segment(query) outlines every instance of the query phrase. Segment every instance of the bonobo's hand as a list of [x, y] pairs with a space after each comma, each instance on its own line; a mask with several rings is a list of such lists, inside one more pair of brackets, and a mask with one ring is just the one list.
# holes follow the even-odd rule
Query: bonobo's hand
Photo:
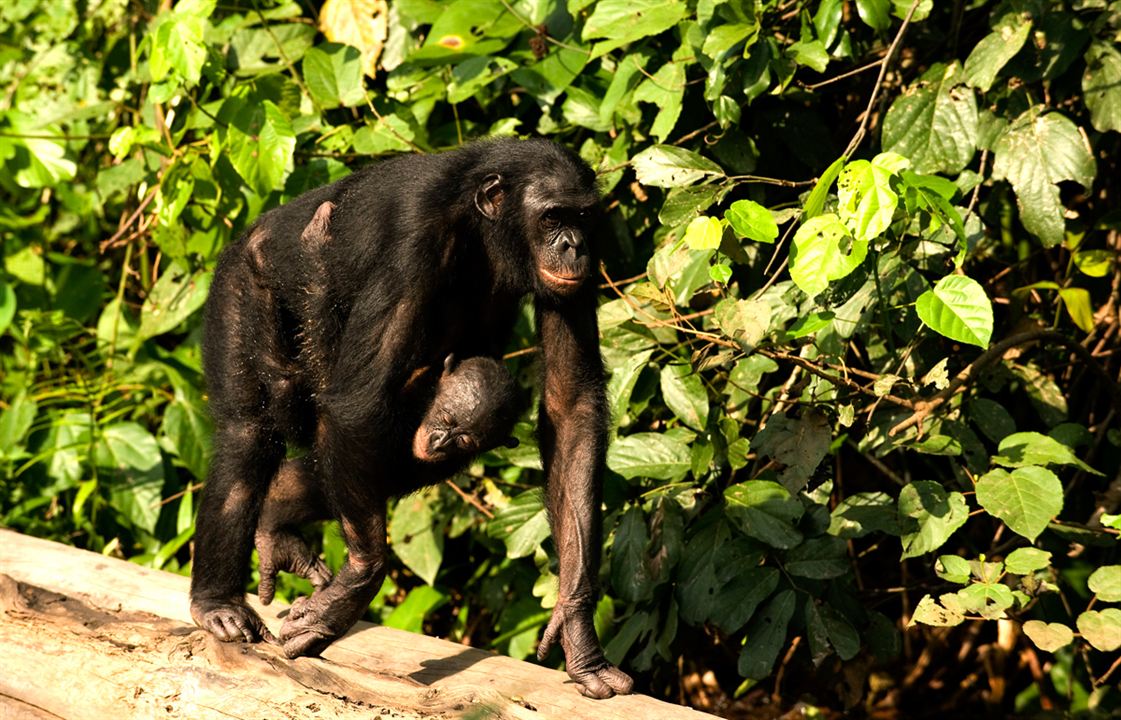
[[317, 590], [310, 597], [301, 598], [294, 603], [281, 629], [279, 638], [285, 653], [290, 658], [301, 656], [317, 656], [337, 638], [351, 628], [363, 614], [374, 594], [361, 587], [348, 586], [343, 572], [335, 579]]
[[538, 660], [543, 660], [558, 638], [565, 654], [567, 674], [579, 685], [580, 692], [588, 698], [602, 699], [611, 697], [615, 694], [630, 694], [634, 680], [606, 660], [595, 632], [593, 620], [594, 605], [590, 602], [558, 601], [537, 651]]
[[291, 531], [279, 529], [267, 530], [258, 529], [255, 536], [255, 543], [259, 556], [259, 572], [260, 576], [258, 595], [263, 605], [269, 605], [274, 597], [277, 572], [282, 571], [291, 572], [310, 581], [317, 590], [331, 580], [331, 573], [325, 564], [298, 535]]
[[221, 600], [211, 599], [192, 599], [190, 610], [196, 624], [208, 631], [223, 642], [243, 641], [254, 642], [261, 640], [276, 643], [275, 638], [255, 611], [248, 607], [243, 598]]

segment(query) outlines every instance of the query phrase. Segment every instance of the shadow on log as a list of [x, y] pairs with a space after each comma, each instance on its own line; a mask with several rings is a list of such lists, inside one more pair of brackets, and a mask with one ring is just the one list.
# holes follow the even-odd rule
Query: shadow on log
[[[186, 578], [0, 529], [0, 718], [91, 720], [142, 718], [341, 718], [463, 718], [599, 720], [694, 720], [711, 716], [637, 695], [595, 702], [582, 697], [563, 673], [446, 641], [362, 623], [325, 652], [323, 658], [286, 659], [275, 645], [219, 642], [189, 622]], [[266, 608], [249, 598], [275, 632], [287, 607], [277, 602]]]

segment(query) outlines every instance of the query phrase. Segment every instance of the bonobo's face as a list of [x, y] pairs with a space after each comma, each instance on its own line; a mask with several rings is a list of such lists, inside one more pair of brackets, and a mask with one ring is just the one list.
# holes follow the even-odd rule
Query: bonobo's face
[[596, 223], [601, 222], [597, 195], [590, 176], [565, 178], [563, 173], [534, 182], [527, 190], [526, 203], [528, 234], [533, 249], [539, 285], [556, 295], [567, 296], [573, 294], [586, 283], [595, 270], [591, 242]]
[[507, 442], [516, 416], [514, 384], [508, 372], [495, 360], [488, 358], [470, 358], [457, 365], [450, 356], [437, 389], [437, 393], [414, 436], [413, 443], [413, 454], [419, 461], [432, 463], [453, 460], [463, 460]]

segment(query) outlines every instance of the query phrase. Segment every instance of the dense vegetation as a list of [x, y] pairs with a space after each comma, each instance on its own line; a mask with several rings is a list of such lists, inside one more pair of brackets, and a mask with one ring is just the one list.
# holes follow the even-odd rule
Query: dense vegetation
[[[642, 691], [726, 715], [772, 716], [793, 706], [911, 718], [969, 709], [1029, 716], [1066, 710], [1094, 715], [1119, 711], [1121, 476], [1121, 263], [1121, 2], [1102, 0], [688, 0], [326, 0], [180, 0], [6, 0], [0, 12], [0, 525], [186, 574], [197, 494], [205, 479], [210, 431], [198, 354], [200, 315], [217, 253], [265, 210], [389, 153], [434, 151], [498, 134], [546, 135], [577, 149], [599, 172], [609, 214], [600, 323], [613, 420], [605, 484], [605, 557], [598, 619], [609, 657], [635, 673]], [[556, 599], [535, 435], [533, 313], [524, 313], [507, 359], [526, 392], [519, 448], [488, 454], [463, 477], [398, 502], [390, 520], [395, 566], [369, 613], [379, 621], [528, 657]], [[329, 563], [340, 562], [341, 540], [330, 526], [320, 536]], [[288, 578], [279, 590], [289, 600], [310, 586]]]

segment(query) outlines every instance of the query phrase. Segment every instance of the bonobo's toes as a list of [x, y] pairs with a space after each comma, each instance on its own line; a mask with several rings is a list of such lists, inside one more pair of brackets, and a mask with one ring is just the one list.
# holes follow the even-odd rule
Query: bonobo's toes
[[194, 603], [191, 608], [192, 616], [197, 624], [224, 642], [242, 641], [251, 643], [261, 640], [274, 643], [276, 640], [259, 616], [251, 609], [242, 603]]
[[302, 656], [317, 656], [325, 650], [337, 636], [326, 624], [319, 621], [314, 613], [307, 612], [298, 618], [289, 615], [281, 629], [280, 640], [286, 655], [290, 658]]
[[618, 694], [631, 694], [633, 687], [633, 680], [627, 675], [611, 664], [606, 664], [594, 670], [586, 671], [575, 671], [570, 674], [578, 684], [581, 694], [592, 699], [606, 699]]

